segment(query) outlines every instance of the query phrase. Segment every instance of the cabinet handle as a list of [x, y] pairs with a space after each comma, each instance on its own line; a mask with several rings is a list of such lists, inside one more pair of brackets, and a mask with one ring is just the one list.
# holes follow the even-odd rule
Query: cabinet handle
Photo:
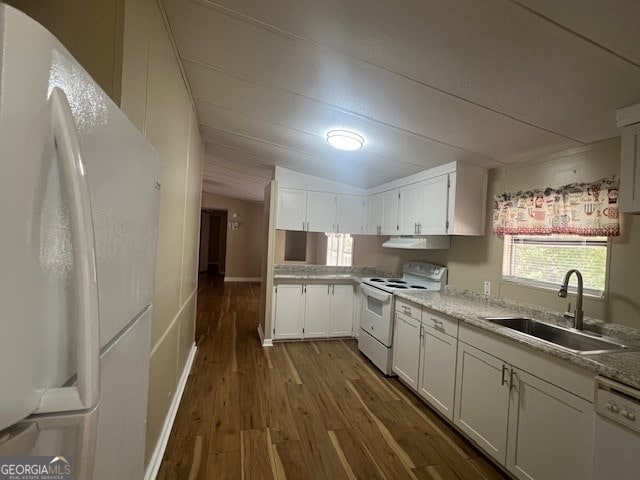
[[420, 338], [422, 339], [424, 334], [423, 330], [423, 326], [421, 323], [420, 328]]
[[505, 378], [505, 374], [508, 370], [508, 369], [507, 365], [503, 364], [502, 369], [502, 375], [501, 382], [501, 386], [503, 386], [507, 384], [507, 382]]
[[509, 390], [511, 390], [515, 387], [515, 383], [514, 379], [517, 380], [517, 375], [514, 369], [512, 367], [510, 370], [509, 386]]
[[411, 310], [410, 308], [406, 306], [402, 306], [403, 310], [405, 314], [409, 314], [409, 315], [411, 314]]
[[444, 325], [442, 321], [441, 320], [433, 319], [432, 319], [434, 322], [435, 328], [440, 330], [444, 330]]
[[332, 285], [332, 294], [335, 294], [335, 285]]
[[330, 291], [331, 285], [327, 285], [327, 292], [329, 295]]
[[421, 223], [419, 223], [417, 224], [418, 228], [418, 234], [421, 234]]
[[381, 226], [377, 226], [377, 235], [381, 235]]
[[336, 226], [336, 233], [340, 233], [340, 226], [338, 223]]

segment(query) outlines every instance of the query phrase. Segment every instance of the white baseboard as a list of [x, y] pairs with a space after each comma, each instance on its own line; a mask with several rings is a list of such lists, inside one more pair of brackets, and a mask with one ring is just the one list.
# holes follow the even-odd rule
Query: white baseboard
[[175, 420], [177, 413], [195, 357], [197, 348], [194, 342], [182, 373], [165, 420], [161, 433], [146, 471], [144, 480], [155, 480], [159, 470], [167, 445], [173, 424]]
[[261, 282], [261, 278], [259, 277], [225, 277], [223, 282]]
[[264, 334], [264, 332], [261, 324], [259, 324], [258, 327], [258, 331], [262, 347], [269, 347], [273, 346], [273, 344], [272, 339], [265, 339]]

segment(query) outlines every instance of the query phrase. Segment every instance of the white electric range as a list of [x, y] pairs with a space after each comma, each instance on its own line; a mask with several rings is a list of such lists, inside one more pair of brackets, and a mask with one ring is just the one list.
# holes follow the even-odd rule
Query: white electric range
[[391, 367], [393, 342], [394, 298], [394, 292], [441, 291], [447, 283], [447, 268], [442, 266], [423, 262], [408, 262], [403, 265], [403, 278], [391, 278], [373, 277], [363, 279], [360, 285], [362, 296], [362, 304], [360, 312], [360, 329], [358, 339], [358, 348], [366, 356], [386, 375], [392, 375]]

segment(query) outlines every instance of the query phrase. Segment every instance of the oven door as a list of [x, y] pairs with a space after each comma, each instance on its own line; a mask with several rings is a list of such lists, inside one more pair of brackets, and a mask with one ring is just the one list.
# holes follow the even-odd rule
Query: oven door
[[360, 328], [372, 336], [387, 347], [391, 347], [392, 341], [393, 324], [392, 320], [393, 310], [393, 294], [361, 283], [362, 299], [362, 303], [360, 319]]

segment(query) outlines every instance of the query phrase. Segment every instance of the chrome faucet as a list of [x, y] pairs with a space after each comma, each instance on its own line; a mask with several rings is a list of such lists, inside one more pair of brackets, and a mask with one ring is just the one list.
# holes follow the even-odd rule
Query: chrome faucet
[[583, 330], [583, 313], [582, 309], [583, 295], [583, 277], [579, 270], [575, 269], [571, 269], [566, 274], [563, 282], [558, 293], [559, 298], [567, 298], [567, 291], [569, 280], [572, 274], [575, 273], [577, 278], [577, 293], [576, 308], [574, 312], [570, 312], [571, 306], [569, 302], [569, 311], [565, 312], [564, 317], [574, 319], [574, 327], [579, 330]]

